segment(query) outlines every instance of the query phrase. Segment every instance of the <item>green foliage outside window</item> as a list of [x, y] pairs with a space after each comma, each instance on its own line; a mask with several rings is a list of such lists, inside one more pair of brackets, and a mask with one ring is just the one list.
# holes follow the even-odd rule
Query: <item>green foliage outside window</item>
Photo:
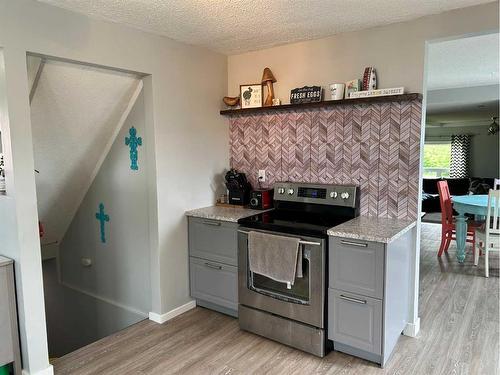
[[424, 146], [423, 165], [424, 167], [424, 177], [449, 177], [449, 171], [451, 156], [451, 143], [426, 143]]

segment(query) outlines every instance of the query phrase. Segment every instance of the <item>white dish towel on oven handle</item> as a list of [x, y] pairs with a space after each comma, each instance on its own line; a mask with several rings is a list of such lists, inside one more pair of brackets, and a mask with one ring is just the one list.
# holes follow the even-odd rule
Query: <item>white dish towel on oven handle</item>
[[[293, 285], [296, 277], [302, 277], [302, 250], [300, 247], [300, 239], [295, 237], [282, 236], [254, 231], [248, 232], [248, 250], [249, 268], [251, 272], [257, 273], [279, 282], [285, 283], [289, 290]], [[299, 254], [300, 256], [300, 268], [299, 265]]]

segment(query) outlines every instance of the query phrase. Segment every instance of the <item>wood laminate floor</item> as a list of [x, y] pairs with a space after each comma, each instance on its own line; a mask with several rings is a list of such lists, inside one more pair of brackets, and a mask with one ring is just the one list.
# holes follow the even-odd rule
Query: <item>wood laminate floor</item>
[[421, 330], [418, 338], [401, 337], [395, 352], [385, 368], [381, 369], [374, 364], [334, 351], [322, 359], [240, 330], [236, 319], [199, 307], [184, 314], [163, 325], [144, 321], [58, 359], [54, 364], [56, 374], [287, 374], [499, 374], [499, 300], [498, 255], [491, 255], [490, 279], [484, 278], [484, 262], [478, 268], [472, 267], [472, 255], [468, 254], [465, 264], [460, 266], [455, 259], [455, 245], [439, 261], [436, 256], [439, 243], [439, 226], [432, 224], [423, 224], [422, 247], [420, 263], [420, 308]]

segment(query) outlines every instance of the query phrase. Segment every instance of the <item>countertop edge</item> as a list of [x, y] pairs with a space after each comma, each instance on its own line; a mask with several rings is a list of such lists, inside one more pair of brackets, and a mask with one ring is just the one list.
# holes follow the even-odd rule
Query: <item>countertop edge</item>
[[402, 236], [410, 230], [416, 226], [417, 221], [412, 221], [405, 226], [392, 236], [388, 237], [376, 235], [377, 234], [370, 235], [355, 233], [349, 231], [335, 230], [335, 226], [326, 232], [330, 236], [342, 237], [352, 239], [356, 239], [375, 242], [383, 243], [388, 244], [392, 242]]
[[213, 215], [205, 215], [193, 213], [186, 213], [185, 216], [193, 218], [207, 219], [211, 220], [215, 220], [227, 222], [237, 223], [239, 219], [231, 218], [233, 217], [228, 217]]
[[15, 262], [12, 259], [5, 257], [1, 255], [0, 256], [0, 267], [6, 266], [11, 264]]
[[[235, 223], [240, 219], [255, 215], [264, 212], [269, 211], [272, 209], [264, 210], [258, 210], [247, 208], [217, 206], [213, 205], [215, 206], [210, 206], [189, 210], [185, 212], [185, 216], [189, 217], [221, 221]], [[235, 210], [231, 215], [227, 212], [231, 210]], [[209, 212], [212, 211], [216, 211], [220, 209], [220, 212]]]

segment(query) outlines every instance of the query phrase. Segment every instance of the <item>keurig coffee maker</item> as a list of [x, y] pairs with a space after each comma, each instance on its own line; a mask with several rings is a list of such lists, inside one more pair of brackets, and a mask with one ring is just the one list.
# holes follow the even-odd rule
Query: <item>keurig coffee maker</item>
[[244, 173], [239, 173], [234, 169], [229, 170], [225, 176], [226, 186], [229, 192], [229, 203], [236, 205], [246, 205], [249, 203], [251, 187]]

